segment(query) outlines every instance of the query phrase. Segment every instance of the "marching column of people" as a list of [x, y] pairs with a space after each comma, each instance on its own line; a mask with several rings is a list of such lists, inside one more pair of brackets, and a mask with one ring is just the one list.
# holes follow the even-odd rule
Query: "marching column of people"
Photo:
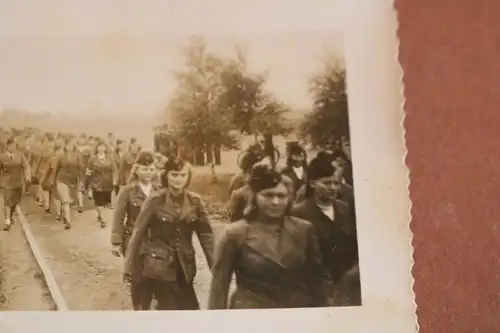
[[[180, 197], [195, 198], [195, 214], [186, 219], [182, 213], [183, 204], [176, 203], [175, 196], [188, 186], [182, 180], [174, 193], [172, 186], [163, 182], [163, 188], [145, 201], [137, 219], [124, 261], [124, 278], [129, 284], [142, 286], [142, 296], [132, 293], [133, 304], [147, 304], [145, 308], [134, 305], [134, 309], [149, 310], [153, 296], [158, 301], [156, 310], [178, 310], [199, 309], [199, 303], [191, 286], [196, 267], [191, 239], [193, 231], [197, 232], [212, 273], [208, 309], [284, 308], [361, 305], [361, 299], [356, 226], [352, 186], [346, 183], [346, 154], [337, 149], [325, 149], [308, 163], [305, 149], [295, 142], [289, 144], [287, 166], [280, 172], [271, 168], [262, 152], [251, 148], [241, 159], [241, 173], [235, 176], [230, 185], [229, 222], [211, 253], [212, 233], [200, 196], [189, 192]], [[185, 161], [168, 159], [163, 166], [162, 179], [169, 179], [180, 171], [187, 177], [192, 175]], [[237, 290], [230, 297], [229, 286], [234, 273], [236, 278]], [[116, 221], [124, 221], [120, 216]]]
[[94, 205], [101, 228], [106, 226], [102, 212], [104, 208], [112, 208], [113, 198], [119, 191], [120, 187], [126, 185], [137, 155], [141, 148], [136, 139], [132, 137], [128, 145], [122, 139], [116, 139], [111, 132], [106, 139], [87, 135], [83, 133], [78, 136], [67, 133], [51, 133], [29, 128], [5, 130], [0, 128], [0, 197], [1, 215], [5, 231], [10, 230], [16, 208], [23, 196], [34, 196], [47, 215], [54, 215], [54, 221], [63, 221], [64, 229], [69, 230], [72, 224], [73, 205], [79, 214], [84, 212], [84, 198], [85, 192]]
[[[176, 156], [167, 156], [142, 150], [136, 139], [119, 140], [111, 133], [104, 139], [83, 134], [79, 136], [38, 132], [0, 131], [0, 204], [6, 231], [11, 228], [16, 207], [24, 194], [33, 195], [48, 215], [54, 212], [55, 220], [62, 220], [65, 230], [72, 226], [72, 205], [82, 214], [84, 193], [93, 201], [98, 223], [103, 229], [106, 225], [103, 213], [105, 209], [114, 208], [111, 229], [112, 255], [123, 257], [124, 281], [129, 284], [133, 310], [150, 310], [156, 298], [156, 310], [192, 310], [201, 308], [192, 284], [197, 270], [192, 236], [196, 233], [212, 274], [208, 304], [209, 309], [280, 308], [361, 305], [356, 222], [349, 143], [343, 138], [339, 143], [329, 142], [309, 161], [306, 150], [297, 142], [288, 142], [285, 168], [281, 170], [274, 169], [263, 150], [255, 146], [243, 153], [240, 160], [241, 173], [235, 176], [229, 185], [228, 222], [216, 243], [202, 196], [189, 190], [193, 172], [189, 163]], [[236, 291], [229, 296], [229, 286], [234, 274], [236, 281]], [[35, 194], [29, 191], [31, 184], [36, 186]]]

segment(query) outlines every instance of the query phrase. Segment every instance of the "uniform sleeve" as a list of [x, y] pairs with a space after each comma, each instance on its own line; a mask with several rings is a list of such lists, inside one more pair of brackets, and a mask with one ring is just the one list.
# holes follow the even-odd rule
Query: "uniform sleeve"
[[126, 253], [124, 264], [124, 274], [130, 275], [134, 276], [134, 268], [137, 267], [137, 261], [139, 258], [139, 253], [141, 245], [146, 235], [151, 217], [152, 217], [156, 206], [157, 201], [160, 197], [154, 196], [149, 198], [145, 201], [135, 222], [133, 232], [129, 241]]
[[311, 306], [318, 307], [327, 306], [327, 297], [330, 293], [329, 290], [332, 286], [326, 270], [323, 265], [321, 253], [319, 247], [318, 239], [314, 231], [312, 226], [310, 226], [307, 231], [307, 244], [306, 257], [308, 269], [307, 268], [308, 276], [308, 282], [311, 292], [311, 298], [312, 302]]
[[77, 156], [77, 170], [78, 180], [81, 184], [85, 178], [85, 171], [84, 158], [82, 153], [79, 153]]
[[228, 203], [228, 209], [230, 223], [231, 222], [237, 221], [243, 218], [244, 210], [247, 203], [245, 199], [238, 191], [232, 193]]
[[30, 181], [32, 176], [32, 174], [30, 166], [24, 154], [21, 154], [23, 170], [24, 172], [24, 177], [25, 181]]
[[295, 202], [299, 203], [300, 202], [304, 201], [306, 199], [305, 196], [307, 187], [306, 185], [302, 185], [297, 191], [295, 195]]
[[113, 215], [112, 225], [111, 230], [111, 245], [121, 245], [123, 242], [124, 222], [126, 215], [128, 202], [129, 202], [130, 191], [130, 187], [126, 187], [119, 191], [116, 199], [115, 208]]
[[50, 173], [51, 174], [54, 178], [58, 176], [54, 173], [56, 173], [59, 166], [59, 158], [57, 157], [53, 157], [49, 162], [49, 166], [43, 173], [40, 180], [40, 184], [45, 184]]
[[214, 246], [213, 231], [209, 219], [208, 215], [204, 206], [202, 198], [196, 198], [197, 212], [198, 218], [195, 223], [195, 231], [199, 240], [209, 266], [211, 268], [213, 264], [213, 254]]
[[222, 235], [215, 248], [214, 259], [212, 270], [212, 277], [209, 295], [208, 305], [208, 309], [212, 309], [214, 310], [227, 308], [228, 300], [229, 288], [232, 276], [234, 270], [233, 263], [238, 251], [239, 247], [235, 237], [230, 235], [230, 229], [226, 229]]
[[131, 182], [133, 177], [135, 173], [137, 168], [137, 164], [134, 163], [129, 174], [127, 180], [126, 178], [126, 182], [127, 184]]
[[118, 166], [116, 158], [112, 158], [111, 161], [113, 177], [113, 184], [118, 184], [119, 177], [119, 173]]

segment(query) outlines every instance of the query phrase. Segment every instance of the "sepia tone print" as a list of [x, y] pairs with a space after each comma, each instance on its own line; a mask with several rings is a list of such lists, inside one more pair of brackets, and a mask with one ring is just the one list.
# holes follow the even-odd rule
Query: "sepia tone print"
[[[353, 175], [354, 163], [351, 158], [349, 120], [342, 35], [334, 32], [284, 32], [268, 34], [191, 35], [138, 39], [87, 39], [76, 44], [59, 40], [2, 41], [5, 60], [2, 70], [12, 76], [39, 70], [37, 81], [30, 84], [41, 90], [27, 93], [26, 99], [6, 93], [0, 119], [0, 182], [3, 231], [0, 235], [0, 309], [5, 310], [167, 310], [291, 308], [358, 306], [362, 305]], [[79, 90], [71, 85], [94, 77], [100, 89]], [[152, 83], [148, 96], [134, 96], [134, 88], [143, 92], [148, 81]], [[23, 65], [44, 55], [40, 65]], [[102, 74], [90, 54], [101, 59]], [[73, 98], [81, 93], [87, 100]], [[36, 79], [26, 74], [25, 81]]]

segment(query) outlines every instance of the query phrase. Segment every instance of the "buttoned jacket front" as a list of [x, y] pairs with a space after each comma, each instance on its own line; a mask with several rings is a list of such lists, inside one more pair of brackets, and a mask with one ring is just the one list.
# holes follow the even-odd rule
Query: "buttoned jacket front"
[[[170, 197], [167, 189], [162, 189], [149, 197], [145, 202], [136, 220], [133, 232], [129, 242], [126, 256], [124, 273], [136, 278], [141, 278], [141, 267], [140, 263], [141, 255], [145, 255], [143, 243], [156, 244], [162, 253], [168, 252], [168, 258], [163, 258], [167, 261], [178, 261], [188, 282], [192, 281], [196, 272], [195, 254], [193, 244], [192, 235], [196, 233], [210, 268], [212, 264], [213, 246], [213, 232], [201, 198], [197, 194], [190, 192], [185, 192], [182, 206], [177, 206]], [[155, 253], [149, 253], [146, 255], [155, 255]]]
[[[128, 245], [128, 242], [132, 234], [136, 220], [143, 204], [147, 198], [147, 196], [142, 189], [138, 181], [134, 181], [121, 188], [117, 197], [115, 211], [114, 211], [111, 235], [111, 243], [114, 245], [121, 245], [124, 253], [125, 253]], [[150, 191], [157, 191], [158, 189], [154, 185]]]

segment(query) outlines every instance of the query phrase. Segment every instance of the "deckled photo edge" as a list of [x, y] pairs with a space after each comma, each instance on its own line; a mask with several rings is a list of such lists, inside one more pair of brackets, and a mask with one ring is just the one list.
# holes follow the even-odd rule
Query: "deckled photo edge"
[[[319, 309], [299, 309], [286, 311], [274, 310], [268, 310], [265, 314], [264, 311], [252, 312], [243, 311], [229, 312], [223, 314], [219, 311], [191, 313], [172, 313], [172, 316], [178, 317], [173, 321], [180, 325], [192, 315], [196, 315], [200, 321], [201, 325], [213, 324], [215, 322], [220, 322], [226, 315], [228, 322], [236, 321], [249, 323], [258, 318], [262, 318], [265, 327], [270, 328], [270, 323], [278, 321], [278, 318], [282, 318], [282, 320], [288, 320], [292, 317], [291, 328], [298, 329], [299, 327], [306, 328], [315, 327], [320, 330], [328, 331], [331, 327], [327, 327], [329, 321], [333, 323], [333, 318], [341, 318], [345, 315], [352, 320], [357, 317], [355, 313], [357, 311], [362, 318], [366, 312], [362, 310], [365, 306], [365, 302], [363, 294], [363, 284], [361, 290], [363, 301], [361, 307], [347, 308], [334, 308], [328, 309], [320, 315]], [[404, 126], [406, 119], [404, 108], [405, 101], [404, 94], [404, 75], [399, 62], [399, 41], [397, 47], [395, 60], [399, 67], [400, 79], [402, 85], [400, 93], [401, 107], [403, 113], [401, 116], [400, 124], [402, 132], [401, 138], [404, 142], [405, 130]], [[139, 327], [138, 325], [147, 324], [146, 318], [157, 322], [152, 318], [159, 315], [174, 319], [167, 313], [149, 313], [141, 317], [140, 315], [134, 318], [135, 323], [131, 322], [128, 324], [128, 328], [133, 327]], [[96, 326], [100, 323], [106, 325], [111, 325], [111, 318], [103, 318], [104, 312], [99, 314], [95, 314]], [[316, 319], [318, 322], [310, 322], [299, 325], [297, 321], [293, 320], [293, 316], [297, 317], [302, 316], [308, 316], [310, 320]], [[83, 313], [74, 312], [61, 314], [68, 319], [75, 318], [80, 315], [90, 315]], [[346, 330], [352, 324], [352, 331], [357, 331], [355, 327], [361, 328], [361, 324], [353, 322], [345, 326]], [[66, 319], [62, 318], [58, 323], [60, 329], [67, 328]], [[361, 263], [361, 269], [362, 280], [369, 280], [369, 271], [365, 273], [365, 277], [363, 277], [363, 267]], [[410, 241], [410, 250], [409, 259], [413, 264], [413, 254], [412, 245]], [[370, 313], [367, 318], [370, 320], [375, 320], [375, 313]], [[357, 184], [360, 184], [359, 175], [354, 171], [354, 178], [358, 180]], [[33, 318], [44, 315], [41, 313], [32, 313]], [[408, 219], [411, 219], [411, 206], [409, 206]], [[349, 127], [352, 128], [357, 126], [350, 121]], [[234, 329], [230, 329], [224, 330], [229, 332], [237, 329], [235, 325]], [[344, 69], [349, 73], [349, 67], [345, 65]], [[406, 170], [408, 181], [410, 177], [409, 171]], [[402, 158], [406, 162], [406, 153]], [[345, 44], [343, 54], [345, 59]], [[14, 317], [19, 314], [11, 313]], [[413, 304], [415, 308], [416, 306], [413, 298]], [[413, 283], [409, 288], [413, 289]], [[357, 210], [362, 208], [357, 206]], [[347, 108], [351, 109], [350, 104]], [[412, 276], [411, 271], [410, 267], [410, 275]], [[20, 315], [25, 317], [26, 314]], [[11, 328], [15, 329], [15, 325]], [[409, 226], [409, 231], [412, 232]], [[343, 37], [345, 40], [345, 33]], [[397, 34], [399, 35], [399, 29]], [[411, 201], [408, 203], [411, 205]], [[6, 314], [8, 317], [10, 314]], [[89, 317], [89, 319], [94, 320]]]

